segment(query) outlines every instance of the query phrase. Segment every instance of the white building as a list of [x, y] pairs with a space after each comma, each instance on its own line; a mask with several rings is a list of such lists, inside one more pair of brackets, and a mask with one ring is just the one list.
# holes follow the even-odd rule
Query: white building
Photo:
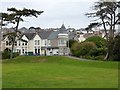
[[[16, 38], [16, 40], [14, 48], [14, 52], [19, 52], [21, 56], [22, 55], [66, 55], [70, 54], [68, 52], [67, 42], [69, 38], [67, 33], [65, 32], [68, 32], [64, 30], [66, 30], [63, 24], [61, 28], [59, 29], [61, 30], [55, 31], [47, 31], [43, 30], [38, 33], [23, 33], [23, 34], [20, 38]], [[3, 42], [4, 47], [3, 51], [6, 47], [7, 48], [11, 49], [12, 47], [12, 46], [8, 38], [9, 37], [5, 37], [2, 42]]]

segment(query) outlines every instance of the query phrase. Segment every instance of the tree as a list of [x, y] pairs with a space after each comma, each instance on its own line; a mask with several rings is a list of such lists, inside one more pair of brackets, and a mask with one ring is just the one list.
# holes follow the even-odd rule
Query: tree
[[89, 55], [90, 51], [94, 49], [96, 49], [96, 45], [92, 42], [83, 42], [81, 43], [74, 43], [71, 48], [71, 50], [72, 54], [78, 57], [83, 56]]
[[10, 58], [12, 58], [13, 54], [14, 45], [16, 37], [18, 33], [18, 28], [20, 21], [24, 21], [22, 17], [24, 17], [33, 16], [37, 18], [39, 14], [40, 16], [40, 14], [44, 12], [42, 11], [37, 11], [33, 9], [27, 9], [25, 8], [21, 10], [19, 10], [15, 8], [9, 8], [6, 10], [13, 13], [11, 13], [5, 18], [9, 20], [8, 21], [12, 22], [12, 23], [16, 24], [14, 34], [12, 38], [13, 39], [11, 43], [12, 43], [11, 55]]
[[[0, 13], [0, 26], [4, 26], [7, 25], [3, 22], [6, 21], [7, 17], [8, 19], [8, 14], [6, 13]], [[2, 30], [2, 27], [1, 28]]]
[[116, 61], [120, 61], [120, 36], [119, 35], [115, 37], [114, 41], [113, 41], [111, 46], [113, 47], [112, 51], [112, 55], [110, 59]]
[[[71, 40], [73, 39], [69, 40], [69, 42], [67, 42], [67, 47], [71, 48], [73, 44], [77, 42], [76, 40]], [[68, 44], [69, 44], [69, 45], [68, 46]]]
[[99, 36], [91, 36], [93, 37], [89, 37], [84, 41], [87, 42], [85, 41], [89, 42], [87, 41], [91, 42], [94, 42], [96, 44], [97, 48], [105, 48], [106, 46], [106, 40], [103, 38]]
[[7, 48], [2, 52], [2, 59], [6, 59], [10, 58], [10, 54], [11, 50]]
[[[107, 41], [107, 53], [105, 59], [109, 59], [111, 55], [110, 56], [111, 52], [111, 47], [109, 47], [109, 44], [113, 41], [111, 40], [115, 40], [114, 39], [115, 26], [119, 24], [120, 24], [120, 13], [118, 12], [117, 11], [118, 8], [120, 8], [120, 2], [114, 1], [113, 0], [110, 2], [105, 2], [104, 0], [100, 0], [98, 3], [97, 1], [93, 7], [93, 10], [96, 12], [90, 13], [85, 14], [89, 17], [93, 17], [96, 18], [96, 17], [98, 18], [94, 21], [97, 22], [95, 21], [99, 21], [99, 24], [103, 26], [105, 32], [105, 36]], [[108, 29], [109, 31], [107, 31], [107, 27], [109, 27], [109, 29]]]
[[90, 30], [91, 31], [93, 30], [91, 29], [99, 25], [99, 23], [91, 23], [88, 25], [89, 26], [84, 29], [87, 31], [88, 34]]
[[72, 54], [72, 55], [77, 56], [79, 56], [79, 50], [78, 52], [79, 48], [79, 44], [80, 43], [77, 42], [73, 43], [73, 44], [70, 49]]

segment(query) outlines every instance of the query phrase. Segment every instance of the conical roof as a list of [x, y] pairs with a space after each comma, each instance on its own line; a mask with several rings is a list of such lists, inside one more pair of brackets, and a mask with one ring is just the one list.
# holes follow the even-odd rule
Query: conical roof
[[67, 31], [67, 30], [64, 24], [63, 23], [60, 29], [59, 28], [60, 33], [66, 33]]
[[66, 29], [65, 25], [63, 23], [60, 29]]

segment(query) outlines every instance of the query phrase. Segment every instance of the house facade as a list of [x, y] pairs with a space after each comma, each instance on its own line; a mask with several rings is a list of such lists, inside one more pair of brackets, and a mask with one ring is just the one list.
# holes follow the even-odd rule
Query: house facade
[[[14, 50], [12, 51], [16, 52], [19, 52], [21, 56], [22, 55], [67, 55], [69, 54], [68, 50], [69, 52], [67, 45], [67, 41], [68, 43], [69, 37], [67, 31], [64, 25], [62, 25], [60, 29], [56, 31], [49, 31], [41, 30], [40, 32], [34, 33], [23, 33], [20, 38], [16, 38], [16, 43], [15, 41]], [[11, 49], [12, 47], [12, 46], [8, 38], [9, 37], [5, 37], [2, 41], [3, 44], [1, 45], [4, 45], [4, 49], [3, 50], [6, 48], [7, 48]]]

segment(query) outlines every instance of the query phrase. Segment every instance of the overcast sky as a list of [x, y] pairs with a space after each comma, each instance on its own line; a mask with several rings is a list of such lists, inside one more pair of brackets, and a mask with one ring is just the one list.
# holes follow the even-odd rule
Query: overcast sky
[[25, 8], [29, 8], [39, 10], [45, 11], [37, 18], [33, 17], [30, 17], [24, 18], [25, 22], [21, 22], [19, 28], [22, 27], [26, 27], [28, 28], [32, 26], [36, 27], [47, 28], [59, 28], [64, 23], [67, 29], [70, 25], [71, 28], [77, 28], [75, 29], [81, 28], [85, 28], [90, 23], [91, 19], [89, 19], [86, 15], [85, 17], [85, 13], [90, 12], [92, 11], [91, 6], [98, 0], [90, 0], [88, 3], [88, 0], [29, 0], [29, 2], [26, 0], [2, 0], [0, 4], [2, 4], [1, 7], [0, 12], [6, 12], [8, 7], [9, 8], [14, 7], [20, 9]]

